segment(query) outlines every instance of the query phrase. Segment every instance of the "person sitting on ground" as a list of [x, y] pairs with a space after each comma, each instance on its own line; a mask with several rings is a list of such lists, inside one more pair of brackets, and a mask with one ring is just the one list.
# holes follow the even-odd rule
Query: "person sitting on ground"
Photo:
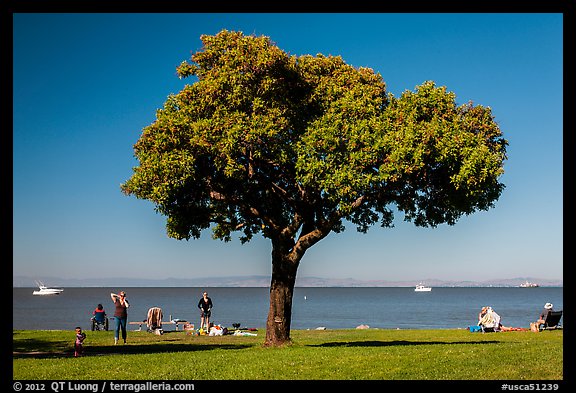
[[484, 328], [493, 328], [494, 332], [503, 331], [507, 331], [512, 329], [511, 327], [507, 327], [502, 324], [500, 315], [493, 310], [491, 306], [484, 306], [479, 314], [479, 320], [478, 325]]
[[488, 309], [488, 306], [483, 306], [479, 314], [478, 315], [478, 319], [479, 325], [480, 323], [486, 314]]
[[501, 322], [501, 317], [489, 306], [484, 306], [481, 310], [478, 316], [479, 321], [477, 325], [487, 328], [493, 327], [495, 331], [500, 331], [504, 332], [509, 331], [524, 331], [528, 329], [524, 328], [507, 326], [504, 326]]
[[496, 329], [499, 325], [500, 320], [500, 316], [489, 306], [484, 306], [479, 314], [479, 320], [478, 325], [487, 328], [492, 328]]

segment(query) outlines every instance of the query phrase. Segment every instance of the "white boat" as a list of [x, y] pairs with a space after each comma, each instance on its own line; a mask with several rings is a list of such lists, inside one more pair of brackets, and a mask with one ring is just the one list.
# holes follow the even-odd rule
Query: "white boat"
[[414, 291], [419, 292], [429, 292], [433, 289], [430, 287], [426, 286], [421, 283], [417, 285], [416, 286], [414, 290]]
[[519, 287], [524, 288], [532, 288], [539, 287], [539, 284], [527, 281], [525, 282], [520, 284]]
[[37, 282], [37, 284], [39, 288], [38, 290], [33, 291], [33, 295], [57, 295], [61, 294], [64, 290], [65, 289], [57, 288], [52, 288], [45, 285], [41, 282]]

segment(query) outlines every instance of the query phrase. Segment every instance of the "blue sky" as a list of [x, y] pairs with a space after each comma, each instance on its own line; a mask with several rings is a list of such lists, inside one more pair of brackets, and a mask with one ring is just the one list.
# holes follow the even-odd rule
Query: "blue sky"
[[308, 251], [300, 265], [299, 276], [414, 281], [430, 278], [453, 280], [480, 280], [521, 277], [563, 279], [563, 15], [558, 13], [418, 14], [153, 14], [13, 14], [13, 275], [83, 278], [89, 277], [186, 278], [239, 275], [269, 275], [271, 271], [270, 242], [259, 237], [244, 246], [238, 241], [227, 243], [212, 239], [208, 230], [200, 240], [180, 241], [166, 237], [165, 218], [155, 213], [152, 203], [123, 195], [119, 185], [129, 178], [136, 163], [132, 148], [143, 128], [153, 122], [168, 95], [180, 91], [191, 79], [178, 80], [174, 68], [201, 48], [200, 34], [215, 34], [223, 29], [268, 36], [282, 49], [293, 55], [313, 54], [340, 55], [349, 65], [369, 67], [380, 73], [395, 97], [429, 79], [455, 93], [459, 104], [469, 102], [490, 107], [509, 144], [502, 182], [507, 186], [494, 209], [462, 218], [456, 225], [429, 229], [417, 228], [398, 215], [393, 229], [372, 228], [365, 236], [350, 226], [342, 234], [332, 234]]

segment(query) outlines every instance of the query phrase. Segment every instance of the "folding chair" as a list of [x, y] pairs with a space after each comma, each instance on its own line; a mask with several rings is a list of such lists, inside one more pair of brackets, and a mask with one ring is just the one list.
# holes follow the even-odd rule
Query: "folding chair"
[[562, 327], [560, 324], [560, 319], [562, 318], [563, 312], [562, 310], [558, 311], [549, 311], [547, 315], [544, 320], [545, 322], [538, 327], [539, 331], [547, 330], [551, 330], [562, 329]]

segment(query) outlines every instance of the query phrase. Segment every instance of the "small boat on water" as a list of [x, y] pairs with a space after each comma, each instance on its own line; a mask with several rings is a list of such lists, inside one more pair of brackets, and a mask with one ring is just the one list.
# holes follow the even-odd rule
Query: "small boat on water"
[[59, 288], [55, 288], [49, 287], [44, 284], [41, 282], [36, 282], [39, 288], [38, 290], [33, 291], [33, 295], [57, 295], [61, 294], [64, 290], [65, 289]]
[[532, 288], [539, 287], [539, 284], [527, 281], [525, 282], [520, 284], [519, 287], [524, 288]]
[[421, 283], [417, 285], [416, 286], [414, 290], [414, 291], [419, 292], [429, 292], [433, 289], [430, 287], [426, 286]]

